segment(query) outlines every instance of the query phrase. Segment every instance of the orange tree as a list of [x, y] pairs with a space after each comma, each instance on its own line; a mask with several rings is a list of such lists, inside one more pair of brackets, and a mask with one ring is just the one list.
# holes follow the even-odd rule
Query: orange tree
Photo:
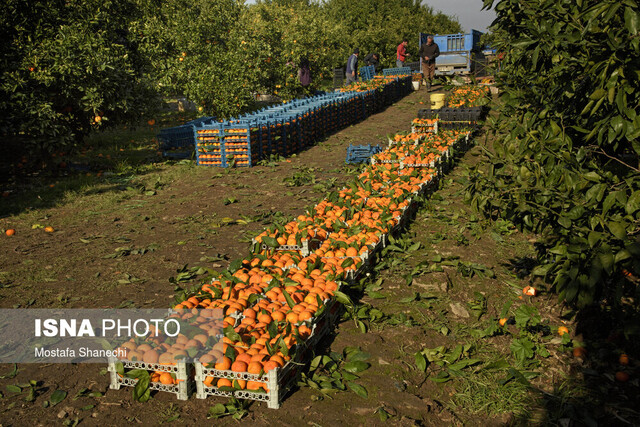
[[[548, 279], [562, 300], [582, 307], [604, 299], [623, 305], [628, 294], [637, 305], [639, 291], [634, 278], [640, 274], [640, 79], [638, 74], [640, 53], [640, 13], [634, 0], [558, 2], [553, 0], [502, 0], [495, 3], [497, 18], [492, 27], [495, 48], [507, 53], [498, 80], [503, 92], [499, 120], [494, 124], [500, 138], [493, 144], [494, 150], [471, 176], [468, 196], [474, 207], [488, 215], [507, 218], [522, 227], [541, 233], [542, 237], [537, 245], [540, 264], [532, 273]], [[493, 6], [494, 0], [484, 0], [485, 7]]]
[[145, 31], [149, 38], [148, 52], [154, 63], [154, 74], [159, 84], [159, 89], [166, 94], [182, 94], [199, 105], [205, 113], [219, 117], [227, 117], [235, 115], [248, 106], [252, 101], [251, 78], [247, 73], [248, 58], [239, 34], [244, 5], [234, 0], [167, 0], [158, 3], [157, 8], [150, 12], [145, 22]]
[[337, 26], [328, 19], [319, 3], [306, 0], [279, 0], [275, 1], [261, 1], [249, 6], [241, 26], [245, 31], [241, 41], [242, 50], [249, 53], [250, 58], [246, 65], [248, 73], [252, 75], [257, 90], [275, 94], [285, 99], [290, 99], [305, 93], [298, 81], [298, 65], [303, 57], [309, 60], [313, 78], [312, 90], [317, 87], [321, 80], [330, 76], [330, 69], [338, 54], [342, 36], [339, 32]]
[[154, 90], [145, 75], [150, 64], [140, 50], [139, 20], [143, 15], [143, 7], [134, 0], [123, 1], [93, 0], [76, 1], [70, 0], [39, 1], [7, 0], [0, 11], [0, 33], [3, 41], [0, 45], [0, 131], [3, 137], [0, 156], [6, 161], [20, 155], [38, 158], [56, 151], [65, 151], [73, 147], [92, 129], [140, 117], [152, 103]]

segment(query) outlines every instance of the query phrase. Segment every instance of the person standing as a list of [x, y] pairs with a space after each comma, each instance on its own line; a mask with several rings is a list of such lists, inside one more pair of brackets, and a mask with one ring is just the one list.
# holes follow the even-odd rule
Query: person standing
[[410, 55], [406, 50], [408, 43], [407, 39], [403, 39], [403, 41], [398, 45], [397, 50], [397, 57], [396, 64], [397, 68], [404, 67], [404, 63], [407, 57], [411, 56]]
[[358, 63], [359, 49], [355, 48], [352, 55], [348, 58], [346, 69], [346, 81], [345, 85], [349, 85], [357, 81]]
[[379, 64], [379, 55], [376, 53], [370, 53], [364, 58], [364, 62], [366, 66], [374, 66], [374, 74]]
[[434, 42], [433, 36], [429, 35], [427, 39], [426, 43], [422, 44], [419, 51], [419, 55], [421, 59], [422, 69], [424, 78], [427, 83], [427, 91], [429, 91], [435, 74], [435, 69], [436, 59], [440, 54], [440, 52], [438, 44]]

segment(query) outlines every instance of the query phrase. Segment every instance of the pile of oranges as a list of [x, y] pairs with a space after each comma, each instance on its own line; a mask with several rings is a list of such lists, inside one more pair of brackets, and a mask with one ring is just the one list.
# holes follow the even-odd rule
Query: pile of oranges
[[[185, 358], [197, 358], [204, 368], [205, 376], [196, 379], [204, 389], [226, 391], [243, 390], [259, 393], [269, 392], [266, 373], [284, 366], [290, 360], [298, 361], [320, 318], [335, 307], [336, 293], [368, 266], [371, 255], [406, 215], [414, 197], [438, 172], [428, 167], [405, 167], [400, 163], [420, 165], [436, 160], [463, 135], [459, 130], [421, 136], [419, 145], [396, 144], [378, 156], [380, 160], [394, 158], [398, 163], [386, 162], [369, 165], [344, 189], [330, 193], [314, 207], [287, 224], [270, 226], [256, 237], [253, 253], [215, 276], [211, 282], [202, 286], [186, 299], [173, 307], [175, 316], [189, 323], [189, 331], [172, 339], [160, 336], [138, 343], [131, 341], [122, 345], [128, 360], [140, 360], [147, 363], [170, 366]], [[177, 385], [175, 378], [160, 369], [152, 374], [151, 381]]]
[[344, 87], [339, 90], [342, 92], [365, 92], [370, 90], [374, 90], [381, 89], [388, 84], [398, 79], [406, 78], [409, 75], [395, 75], [393, 76], [376, 76], [372, 79], [364, 81], [355, 82], [348, 86]]
[[452, 90], [449, 95], [448, 100], [448, 106], [452, 108], [465, 108], [477, 106], [477, 102], [481, 99], [489, 95], [489, 88], [485, 86], [462, 86]]

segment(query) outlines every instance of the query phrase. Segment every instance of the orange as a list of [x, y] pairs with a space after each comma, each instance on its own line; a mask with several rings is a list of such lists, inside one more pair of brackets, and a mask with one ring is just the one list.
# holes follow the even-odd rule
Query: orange
[[9, 236], [13, 236], [15, 233], [15, 229], [7, 229], [5, 232], [6, 235]]
[[254, 361], [249, 363], [247, 368], [247, 372], [253, 374], [259, 374], [263, 371], [263, 366], [261, 362], [257, 361]]
[[283, 367], [285, 363], [285, 361], [282, 356], [278, 355], [273, 355], [272, 357], [271, 355], [270, 361], [272, 361], [278, 364], [280, 366], [278, 367]]
[[268, 324], [272, 322], [273, 320], [271, 316], [267, 314], [261, 314], [259, 315], [258, 316], [258, 321], [261, 323]]
[[216, 359], [215, 358], [213, 355], [209, 354], [205, 354], [199, 358], [199, 361], [204, 364], [207, 364], [212, 362]]
[[299, 317], [299, 321], [302, 321], [310, 319], [313, 317], [313, 313], [312, 313], [308, 311], [303, 311], [297, 316]]
[[623, 353], [623, 354], [620, 355], [619, 359], [619, 363], [624, 366], [630, 365], [629, 364], [630, 360], [628, 355]]
[[502, 318], [500, 319], [499, 320], [499, 325], [501, 326], [505, 326], [506, 322], [507, 324], [508, 319], [506, 318]]
[[575, 347], [572, 352], [573, 356], [577, 358], [585, 358], [586, 354], [586, 350], [582, 347]]
[[561, 336], [565, 334], [569, 333], [569, 332], [568, 328], [564, 326], [560, 326], [558, 329], [558, 334]]
[[[236, 358], [236, 362], [244, 362], [245, 364], [249, 364], [251, 360], [252, 355], [245, 352], [246, 353], [239, 354]], [[232, 371], [233, 369], [233, 364], [232, 366]]]
[[242, 361], [235, 361], [231, 366], [231, 370], [235, 372], [246, 372], [247, 370], [248, 364]]
[[262, 382], [250, 381], [248, 381], [246, 385], [246, 389], [248, 390], [257, 391], [261, 389], [266, 391], [266, 384]]
[[626, 382], [628, 381], [630, 377], [629, 374], [623, 371], [617, 371], [615, 375], [615, 379], [620, 382]]
[[170, 373], [168, 372], [163, 372], [160, 376], [160, 382], [163, 384], [169, 385], [174, 384], [174, 379]]
[[225, 378], [220, 378], [217, 382], [216, 386], [219, 388], [220, 387], [231, 387], [233, 386], [231, 381], [229, 379]]
[[225, 356], [223, 356], [219, 361], [219, 362], [215, 364], [215, 369], [222, 370], [228, 370], [230, 369], [232, 364], [231, 359]]
[[298, 322], [299, 318], [298, 314], [292, 311], [293, 312], [288, 313], [286, 317], [287, 322], [292, 323], [290, 324], [295, 324]]
[[266, 372], [271, 371], [269, 370], [281, 367], [279, 363], [269, 360], [271, 361], [266, 361], [263, 365], [263, 370]]
[[159, 361], [159, 355], [157, 351], [152, 349], [147, 351], [143, 354], [143, 358], [142, 358], [145, 363], [158, 363]]

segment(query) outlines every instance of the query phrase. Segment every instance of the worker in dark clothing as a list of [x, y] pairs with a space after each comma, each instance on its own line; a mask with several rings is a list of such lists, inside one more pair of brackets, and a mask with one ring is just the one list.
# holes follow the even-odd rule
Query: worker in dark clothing
[[376, 53], [370, 53], [364, 58], [364, 62], [366, 66], [374, 66], [374, 73], [379, 64], [379, 55]]
[[347, 86], [357, 81], [358, 69], [358, 63], [359, 49], [357, 48], [353, 50], [353, 54], [349, 57], [346, 68], [346, 84]]
[[421, 59], [422, 69], [423, 74], [424, 78], [427, 82], [427, 92], [431, 87], [432, 81], [435, 75], [435, 70], [436, 58], [440, 55], [440, 51], [438, 45], [434, 41], [433, 36], [428, 36], [426, 43], [422, 44], [419, 51], [419, 55]]

